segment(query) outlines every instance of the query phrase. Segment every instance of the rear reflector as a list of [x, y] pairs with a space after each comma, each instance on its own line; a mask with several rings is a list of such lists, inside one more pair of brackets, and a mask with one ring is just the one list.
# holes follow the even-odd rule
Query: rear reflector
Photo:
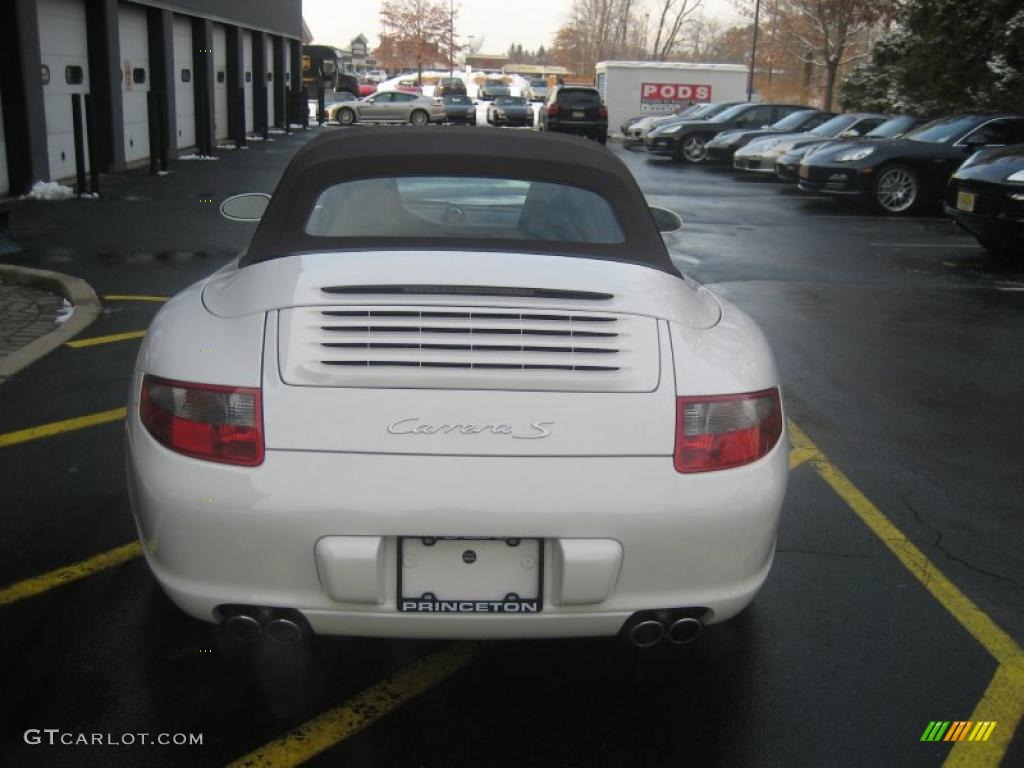
[[140, 418], [147, 430], [158, 442], [172, 450], [198, 459], [254, 467], [262, 463], [264, 456], [261, 398], [260, 389], [189, 383], [167, 380], [147, 375], [143, 380], [140, 404]]
[[730, 395], [687, 397], [677, 397], [677, 421], [674, 466], [679, 473], [693, 473], [733, 468], [756, 461], [766, 455], [777, 443], [782, 432], [782, 413], [778, 388], [753, 393]]

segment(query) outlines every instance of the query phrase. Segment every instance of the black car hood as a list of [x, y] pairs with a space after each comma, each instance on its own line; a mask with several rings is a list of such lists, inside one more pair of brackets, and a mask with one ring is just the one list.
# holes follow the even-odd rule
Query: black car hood
[[1005, 150], [999, 150], [968, 166], [960, 169], [954, 174], [953, 178], [964, 180], [974, 180], [1018, 186], [1024, 191], [1024, 182], [1006, 182], [1007, 177], [1019, 171], [1024, 171], [1024, 147], [1018, 147]]

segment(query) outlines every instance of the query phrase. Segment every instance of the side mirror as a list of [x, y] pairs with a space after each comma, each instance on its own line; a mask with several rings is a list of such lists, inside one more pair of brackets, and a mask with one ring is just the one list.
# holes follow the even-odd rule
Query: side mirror
[[673, 211], [663, 208], [655, 206], [650, 206], [650, 211], [657, 227], [659, 232], [664, 233], [670, 233], [678, 231], [682, 228], [683, 223], [681, 217]]
[[220, 207], [220, 212], [223, 217], [232, 221], [251, 222], [256, 222], [260, 221], [271, 199], [270, 195], [265, 193], [244, 193], [229, 197], [223, 201]]

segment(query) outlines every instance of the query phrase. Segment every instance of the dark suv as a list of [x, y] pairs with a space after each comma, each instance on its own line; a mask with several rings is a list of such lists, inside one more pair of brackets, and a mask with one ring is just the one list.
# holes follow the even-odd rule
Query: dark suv
[[704, 162], [707, 158], [705, 144], [722, 131], [733, 129], [758, 129], [776, 122], [798, 110], [807, 110], [807, 106], [775, 103], [742, 103], [723, 111], [707, 120], [673, 122], [652, 130], [645, 139], [645, 147], [650, 151], [661, 154], [670, 154], [677, 160], [692, 163]]
[[547, 98], [539, 113], [538, 130], [578, 134], [594, 139], [603, 144], [607, 142], [608, 126], [608, 117], [606, 105], [602, 104], [600, 94], [596, 88], [581, 86], [557, 86], [549, 91]]
[[434, 97], [440, 97], [452, 94], [467, 94], [467, 88], [465, 83], [461, 78], [453, 77], [441, 78], [435, 88]]

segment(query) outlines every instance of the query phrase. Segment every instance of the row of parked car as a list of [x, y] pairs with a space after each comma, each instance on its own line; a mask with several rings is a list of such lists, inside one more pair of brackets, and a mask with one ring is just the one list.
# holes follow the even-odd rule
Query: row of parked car
[[885, 215], [905, 215], [942, 203], [946, 212], [990, 250], [1008, 255], [1024, 251], [1024, 115], [1012, 113], [978, 113], [949, 116], [929, 121], [914, 115], [887, 115], [871, 113], [834, 113], [793, 104], [732, 102], [689, 106], [670, 116], [636, 118], [620, 127], [627, 141], [641, 142], [647, 150], [690, 164], [707, 163], [729, 164], [736, 170], [770, 176], [796, 185], [803, 191], [866, 202]]

